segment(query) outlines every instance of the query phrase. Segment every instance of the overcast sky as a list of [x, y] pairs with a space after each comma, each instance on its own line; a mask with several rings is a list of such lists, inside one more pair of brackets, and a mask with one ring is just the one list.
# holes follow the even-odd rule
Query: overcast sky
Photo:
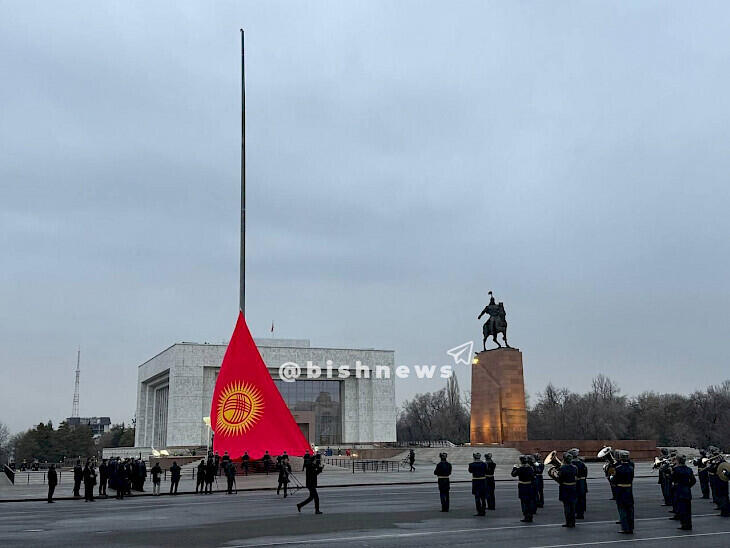
[[[581, 391], [598, 372], [608, 374], [630, 395], [646, 390], [688, 392], [730, 378], [727, 346], [730, 339], [730, 48], [728, 3], [468, 2], [37, 2], [0, 0], [0, 420], [16, 432], [48, 418], [57, 422], [71, 413], [76, 349], [81, 345], [81, 414], [130, 421], [136, 405], [137, 366], [175, 341], [219, 342], [230, 337], [238, 307], [240, 76], [239, 26], [247, 29], [248, 225], [247, 318], [253, 334], [266, 337], [273, 319], [277, 337], [310, 338], [314, 346], [393, 348], [398, 364], [449, 363], [446, 350], [471, 338], [481, 344], [481, 323], [476, 320], [492, 289], [506, 305], [511, 342], [523, 351], [527, 388], [533, 396], [549, 382]], [[397, 401], [443, 386], [440, 381], [397, 381]], [[460, 366], [461, 388], [469, 389], [469, 368]]]

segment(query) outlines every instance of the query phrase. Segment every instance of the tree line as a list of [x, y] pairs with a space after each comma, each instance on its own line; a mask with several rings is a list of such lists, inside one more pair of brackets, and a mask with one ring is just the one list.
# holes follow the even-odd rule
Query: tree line
[[18, 464], [24, 460], [30, 463], [36, 460], [40, 462], [60, 462], [65, 458], [99, 456], [104, 447], [130, 447], [134, 445], [134, 428], [126, 427], [124, 423], [113, 425], [109, 431], [95, 439], [89, 426], [79, 426], [71, 427], [65, 421], [60, 423], [58, 428], [54, 428], [52, 422], [48, 421], [26, 431], [10, 436], [5, 425], [0, 424], [0, 463], [7, 463], [12, 454]]
[[[617, 383], [602, 374], [593, 379], [590, 390], [584, 393], [575, 393], [566, 388], [548, 384], [545, 389], [537, 394], [533, 406], [528, 403], [528, 439], [655, 439], [660, 446], [689, 446], [701, 448], [712, 444], [730, 450], [730, 380], [687, 395], [644, 392], [634, 397], [623, 395]], [[455, 443], [469, 442], [470, 407], [468, 394], [465, 398], [460, 394], [456, 378], [452, 377], [445, 388], [435, 392], [417, 395], [402, 405], [397, 422], [397, 441], [429, 441], [446, 439]]]

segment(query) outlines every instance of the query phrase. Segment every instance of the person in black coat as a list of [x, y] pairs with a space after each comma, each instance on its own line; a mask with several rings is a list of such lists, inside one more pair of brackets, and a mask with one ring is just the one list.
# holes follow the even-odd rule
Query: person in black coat
[[410, 449], [409, 453], [408, 460], [410, 466], [410, 470], [408, 471], [412, 472], [415, 471], [414, 462], [415, 464], [415, 453], [413, 449]]
[[496, 467], [496, 463], [492, 459], [492, 454], [488, 452], [485, 456], [486, 474], [486, 494], [487, 510], [495, 510], [496, 506], [495, 495], [495, 481], [494, 476]]
[[[223, 463], [223, 469], [226, 476], [227, 482], [227, 493], [232, 495], [235, 486], [236, 470], [234, 463], [230, 461]], [[285, 494], [286, 497], [286, 491]]]
[[518, 477], [518, 496], [520, 500], [523, 517], [522, 522], [529, 523], [533, 521], [533, 513], [534, 491], [533, 487], [534, 477], [534, 469], [529, 463], [526, 455], [519, 456], [520, 464], [514, 466], [511, 472], [511, 477]]
[[177, 465], [176, 461], [172, 461], [174, 462], [170, 468], [170, 475], [171, 479], [170, 492], [171, 496], [173, 493], [176, 495], [178, 491], [178, 486], [180, 479], [181, 472], [181, 468]]
[[322, 514], [319, 508], [319, 499], [317, 491], [318, 475], [322, 472], [323, 468], [321, 464], [321, 456], [318, 454], [306, 461], [306, 486], [309, 491], [309, 496], [303, 501], [297, 504], [297, 510], [301, 513], [301, 508], [313, 500], [315, 505], [315, 514]]
[[160, 491], [162, 470], [159, 464], [159, 462], [155, 462], [155, 465], [152, 467], [151, 472], [153, 484], [153, 495], [158, 496], [160, 495]]
[[242, 470], [245, 476], [249, 475], [248, 474], [250, 460], [250, 456], [249, 456], [247, 451], [243, 454], [242, 461]]
[[447, 453], [440, 453], [440, 461], [435, 468], [434, 473], [437, 477], [437, 481], [438, 485], [442, 512], [448, 512], [450, 504], [449, 496], [450, 486], [450, 477], [452, 470], [452, 465], [447, 462]]
[[696, 482], [693, 470], [686, 465], [686, 457], [683, 455], [677, 455], [677, 466], [674, 467], [672, 475], [672, 481], [674, 485], [674, 493], [676, 504], [677, 515], [681, 525], [680, 530], [692, 530], [691, 507], [691, 498], [692, 500], [691, 488]]
[[97, 477], [96, 471], [93, 463], [88, 459], [83, 471], [83, 478], [85, 493], [84, 495], [85, 501], [95, 501], [94, 496], [94, 486], [96, 485]]
[[264, 468], [267, 475], [268, 475], [271, 465], [271, 457], [268, 451], [265, 451], [265, 453], [262, 459]]
[[147, 471], [146, 464], [144, 460], [140, 459], [138, 462], [138, 490], [144, 493], [144, 485], [146, 481], [147, 475]]
[[481, 457], [480, 453], [473, 453], [473, 462], [469, 464], [468, 471], [472, 476], [472, 494], [474, 494], [477, 516], [486, 516], [486, 474], [487, 468], [486, 463], [481, 461]]
[[575, 528], [576, 512], [576, 507], [578, 498], [577, 481], [578, 468], [573, 464], [573, 457], [572, 453], [568, 452], [564, 454], [563, 465], [559, 467], [557, 474], [557, 481], [559, 484], [559, 500], [563, 503], [565, 520], [564, 527]]
[[213, 484], [215, 480], [216, 476], [216, 471], [217, 467], [215, 463], [214, 458], [209, 458], [205, 471], [205, 487], [204, 492], [207, 494], [212, 494], [213, 490]]
[[279, 460], [278, 465], [278, 478], [277, 495], [279, 495], [281, 489], [283, 486], [284, 498], [288, 497], [287, 496], [287, 492], [289, 480], [289, 475], [291, 472], [291, 466], [288, 457], [285, 453]]
[[201, 461], [198, 465], [196, 469], [196, 484], [195, 491], [196, 493], [200, 492], [202, 494], [204, 493], [204, 489], [206, 472], [206, 467], [205, 460], [201, 458]]
[[51, 464], [48, 473], [48, 503], [53, 503], [54, 501], [52, 499], [55, 489], [58, 483], [58, 477], [56, 469], [54, 464]]
[[83, 480], [83, 469], [79, 460], [78, 459], [73, 469], [74, 478], [73, 495], [76, 498], [80, 498], [80, 490], [81, 484]]
[[617, 508], [622, 529], [619, 533], [628, 534], [633, 534], [634, 528], [634, 501], [632, 487], [634, 476], [634, 467], [629, 459], [629, 451], [618, 451], [619, 463], [616, 465], [614, 473], [611, 477], [611, 482], [615, 488]]
[[107, 496], [106, 490], [109, 477], [109, 472], [108, 468], [107, 459], [103, 459], [99, 467], [99, 496]]

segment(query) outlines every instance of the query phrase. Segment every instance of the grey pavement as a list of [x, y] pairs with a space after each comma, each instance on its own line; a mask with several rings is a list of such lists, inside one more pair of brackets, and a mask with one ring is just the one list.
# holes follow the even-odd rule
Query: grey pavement
[[120, 501], [111, 499], [90, 503], [82, 501], [60, 501], [52, 505], [41, 502], [11, 502], [0, 505], [0, 546], [101, 546], [126, 547], [153, 546], [203, 546], [237, 548], [260, 546], [351, 546], [390, 547], [481, 546], [485, 544], [523, 548], [553, 548], [574, 546], [637, 545], [655, 547], [703, 546], [717, 547], [730, 545], [730, 519], [719, 517], [708, 500], [693, 500], [694, 528], [692, 532], [677, 531], [677, 522], [668, 520], [667, 508], [660, 506], [659, 488], [654, 477], [635, 482], [636, 532], [633, 537], [617, 534], [615, 503], [609, 500], [609, 489], [605, 480], [590, 480], [587, 517], [573, 531], [562, 528], [562, 505], [558, 502], [556, 483], [546, 481], [546, 507], [540, 510], [533, 524], [521, 524], [515, 484], [501, 481], [497, 486], [497, 510], [484, 517], [473, 517], [474, 505], [468, 484], [454, 484], [451, 495], [451, 513], [440, 513], [436, 484], [422, 484], [339, 488], [325, 487], [319, 489], [324, 515], [314, 515], [311, 504], [298, 514], [294, 503], [306, 496], [302, 490], [286, 500], [269, 491], [254, 491], [230, 495], [179, 495], [175, 497], [137, 497]]

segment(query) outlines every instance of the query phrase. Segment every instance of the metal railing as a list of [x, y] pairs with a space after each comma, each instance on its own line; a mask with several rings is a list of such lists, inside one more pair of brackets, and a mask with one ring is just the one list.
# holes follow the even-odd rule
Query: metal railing
[[363, 460], [346, 458], [324, 457], [324, 463], [334, 466], [351, 470], [353, 474], [359, 472], [400, 472], [400, 464], [398, 461], [386, 460]]
[[395, 447], [403, 447], [407, 448], [411, 447], [424, 448], [437, 448], [456, 447], [457, 445], [452, 442], [448, 440], [425, 440], [423, 441], [404, 441], [396, 442], [392, 444], [385, 444]]

